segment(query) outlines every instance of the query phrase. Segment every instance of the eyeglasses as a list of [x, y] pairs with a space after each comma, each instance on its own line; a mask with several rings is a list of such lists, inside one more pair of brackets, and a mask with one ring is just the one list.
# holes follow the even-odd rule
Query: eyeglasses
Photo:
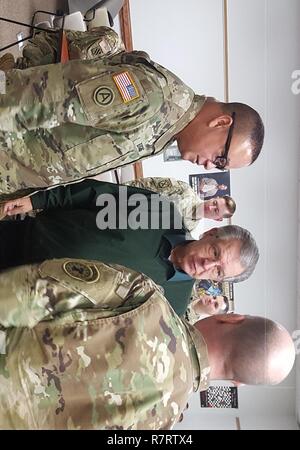
[[213, 163], [219, 170], [224, 170], [227, 164], [228, 160], [228, 155], [230, 147], [233, 131], [235, 121], [235, 117], [236, 113], [234, 112], [233, 111], [231, 118], [232, 116], [232, 121], [228, 134], [224, 149], [224, 151], [223, 155], [216, 157], [216, 158]]

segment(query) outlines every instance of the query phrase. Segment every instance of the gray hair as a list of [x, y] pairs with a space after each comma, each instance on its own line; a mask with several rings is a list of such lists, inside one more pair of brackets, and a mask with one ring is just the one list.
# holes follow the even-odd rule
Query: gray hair
[[227, 277], [222, 281], [235, 282], [240, 282], [248, 279], [253, 272], [256, 266], [257, 262], [259, 258], [259, 251], [256, 243], [253, 237], [249, 231], [239, 226], [235, 225], [227, 225], [216, 229], [216, 234], [219, 239], [228, 240], [237, 239], [242, 242], [240, 254], [240, 262], [245, 270], [239, 275], [232, 277]]

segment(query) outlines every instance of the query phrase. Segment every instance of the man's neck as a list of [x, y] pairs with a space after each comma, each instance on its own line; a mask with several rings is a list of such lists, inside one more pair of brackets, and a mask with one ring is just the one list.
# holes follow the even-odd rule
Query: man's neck
[[212, 324], [207, 321], [207, 319], [200, 320], [194, 325], [201, 334], [206, 342], [208, 353], [208, 357], [210, 368], [210, 380], [225, 380], [228, 378], [225, 374], [224, 365], [225, 361], [224, 356], [224, 349], [220, 346], [219, 342], [221, 337], [211, 332], [211, 328]]

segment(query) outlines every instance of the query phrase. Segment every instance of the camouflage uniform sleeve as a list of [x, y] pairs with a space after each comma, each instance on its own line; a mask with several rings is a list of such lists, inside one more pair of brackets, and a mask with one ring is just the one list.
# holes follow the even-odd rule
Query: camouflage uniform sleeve
[[126, 185], [138, 187], [143, 188], [150, 190], [154, 192], [160, 193], [167, 196], [173, 191], [172, 187], [175, 181], [176, 184], [176, 180], [171, 178], [163, 177], [147, 177], [145, 178], [141, 178], [123, 183]]
[[[164, 103], [164, 92], [161, 83], [163, 75], [158, 73], [153, 67], [149, 67], [145, 59], [132, 52], [126, 59], [115, 57], [98, 59], [91, 61], [78, 60], [70, 61], [64, 64], [51, 64], [44, 66], [34, 67], [24, 70], [13, 70], [6, 72], [5, 92], [0, 95], [0, 131], [10, 133], [18, 133], [19, 139], [29, 131], [36, 131], [40, 129], [51, 129], [67, 124], [73, 124], [91, 127], [103, 130], [121, 132], [134, 130], [142, 124], [154, 117]], [[138, 65], [139, 59], [146, 64]], [[132, 64], [126, 62], [128, 58], [132, 60]]]

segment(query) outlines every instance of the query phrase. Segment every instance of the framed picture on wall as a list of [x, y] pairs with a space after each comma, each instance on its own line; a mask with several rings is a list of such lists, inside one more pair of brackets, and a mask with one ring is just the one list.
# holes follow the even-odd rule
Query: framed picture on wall
[[237, 387], [223, 386], [211, 386], [205, 391], [200, 392], [200, 404], [202, 408], [238, 408], [238, 391]]
[[230, 313], [234, 311], [234, 306], [233, 283], [227, 282], [216, 282], [209, 280], [197, 280], [194, 284], [190, 301], [185, 314], [185, 318], [189, 323], [193, 325], [199, 320], [203, 319], [211, 315]]
[[220, 283], [222, 286], [222, 295], [225, 295], [227, 298], [229, 302], [229, 308], [228, 312], [234, 312], [234, 284], [231, 282], [224, 282]]
[[193, 298], [199, 297], [204, 294], [209, 294], [213, 296], [224, 295], [228, 298], [230, 309], [229, 307], [229, 311], [234, 311], [234, 288], [232, 282], [217, 282], [210, 280], [197, 280], [193, 287], [192, 294]]
[[205, 174], [193, 174], [189, 175], [189, 184], [198, 195], [204, 200], [205, 200], [219, 196], [230, 195], [230, 174], [229, 170], [224, 172], [217, 172]]

